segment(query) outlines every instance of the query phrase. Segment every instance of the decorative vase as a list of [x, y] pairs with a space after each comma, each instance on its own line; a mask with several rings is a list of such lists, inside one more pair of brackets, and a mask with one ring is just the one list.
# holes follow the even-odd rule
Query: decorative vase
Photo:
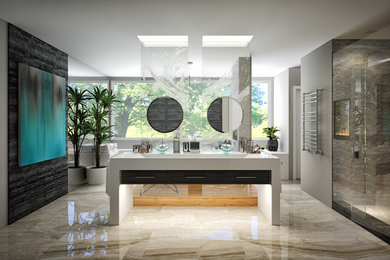
[[106, 183], [106, 175], [107, 167], [105, 166], [103, 167], [98, 168], [94, 167], [88, 167], [87, 170], [87, 181], [89, 185], [101, 185]]
[[278, 149], [278, 140], [268, 140], [267, 145], [269, 151], [277, 151]]
[[85, 183], [86, 179], [86, 168], [84, 167], [69, 167], [68, 170], [68, 185], [81, 185]]

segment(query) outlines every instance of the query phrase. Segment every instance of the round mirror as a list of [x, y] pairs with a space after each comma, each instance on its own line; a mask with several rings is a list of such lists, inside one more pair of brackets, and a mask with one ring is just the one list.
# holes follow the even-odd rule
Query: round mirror
[[155, 130], [161, 133], [167, 133], [171, 132], [175, 130], [179, 127], [182, 122], [183, 118], [183, 110], [179, 102], [174, 99], [170, 97], [161, 97], [152, 101], [147, 110], [147, 119], [150, 126]]
[[207, 112], [207, 118], [210, 125], [217, 131], [222, 133], [226, 133], [231, 132], [237, 129], [241, 125], [243, 118], [243, 111], [239, 102], [231, 97], [221, 97], [214, 100], [210, 105]]

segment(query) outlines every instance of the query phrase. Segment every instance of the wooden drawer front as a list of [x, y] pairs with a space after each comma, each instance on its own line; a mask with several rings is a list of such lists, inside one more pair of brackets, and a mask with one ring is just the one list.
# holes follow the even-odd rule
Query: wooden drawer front
[[169, 182], [169, 171], [122, 171], [122, 178], [121, 183], [124, 184], [168, 184]]
[[219, 175], [218, 171], [173, 171], [172, 174], [172, 182], [175, 183], [180, 184], [184, 183], [205, 184], [214, 184], [219, 183]]
[[257, 170], [255, 171], [222, 171], [221, 174], [221, 183], [228, 184], [271, 184], [271, 173], [270, 171], [262, 170]]

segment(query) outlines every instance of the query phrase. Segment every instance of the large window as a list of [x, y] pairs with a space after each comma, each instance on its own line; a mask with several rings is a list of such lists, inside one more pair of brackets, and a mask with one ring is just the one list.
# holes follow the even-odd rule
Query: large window
[[172, 135], [159, 133], [151, 128], [148, 123], [146, 116], [148, 105], [157, 97], [165, 96], [167, 94], [162, 90], [153, 88], [153, 82], [117, 82], [113, 84], [114, 93], [120, 101], [119, 103], [115, 103], [113, 109], [113, 114], [115, 130], [115, 136], [121, 138], [141, 138], [143, 137], [152, 138], [168, 137]]
[[69, 82], [68, 85], [74, 88], [75, 87], [80, 89], [84, 89], [92, 91], [94, 87], [97, 87], [108, 88], [108, 82], [104, 81], [102, 82]]
[[184, 84], [181, 92], [174, 95], [169, 95], [170, 90], [166, 90], [159, 84], [152, 81], [150, 82], [116, 82], [112, 85], [116, 96], [122, 102], [114, 104], [113, 111], [113, 115], [115, 130], [115, 136], [119, 138], [166, 138], [173, 137], [174, 133], [162, 134], [152, 129], [148, 124], [146, 116], [149, 104], [156, 98], [164, 96], [171, 96], [179, 101], [183, 107], [184, 117], [183, 121], [180, 127], [177, 131], [183, 138], [192, 138], [196, 137], [207, 138], [226, 138], [232, 134], [221, 134], [212, 129], [207, 120], [207, 109], [209, 104], [216, 98], [229, 92], [230, 84], [223, 87], [213, 88], [214, 81], [204, 81], [192, 82], [190, 85]]
[[[112, 81], [110, 87], [108, 81], [87, 82], [71, 81], [69, 85], [76, 88], [91, 90], [96, 86], [106, 88], [111, 87], [120, 102], [113, 105], [110, 125], [114, 125], [113, 130], [116, 138], [172, 138], [174, 133], [163, 134], [156, 131], [149, 126], [146, 116], [148, 105], [155, 99], [162, 96], [171, 96], [179, 101], [183, 107], [184, 117], [183, 122], [177, 132], [184, 138], [217, 138], [222, 139], [231, 137], [231, 133], [221, 134], [212, 129], [207, 120], [207, 109], [209, 105], [215, 98], [223, 96], [228, 96], [232, 93], [230, 84], [218, 83], [212, 80], [195, 80], [189, 84], [184, 84], [182, 88], [182, 92], [176, 95], [171, 94], [153, 80], [152, 81], [118, 82]], [[252, 138], [266, 138], [262, 131], [262, 129], [271, 123], [269, 109], [270, 105], [269, 101], [272, 81], [262, 80], [264, 81], [255, 81], [252, 85]]]
[[[104, 88], [108, 88], [108, 82], [106, 81], [102, 81], [104, 82], [69, 82], [68, 85], [73, 88], [76, 88], [84, 90], [93, 91], [94, 86], [95, 87]], [[86, 101], [87, 105], [91, 102], [90, 101]]]
[[254, 82], [252, 85], [252, 138], [266, 138], [266, 136], [263, 132], [263, 128], [268, 126], [270, 117], [269, 112], [269, 99], [270, 95], [271, 83], [267, 81], [268, 82]]

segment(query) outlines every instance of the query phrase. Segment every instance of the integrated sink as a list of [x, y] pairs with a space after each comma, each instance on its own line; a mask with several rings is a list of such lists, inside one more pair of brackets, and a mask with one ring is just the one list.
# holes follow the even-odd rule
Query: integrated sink
[[234, 152], [224, 153], [212, 152], [190, 153], [192, 152], [188, 153], [180, 153], [176, 154], [172, 153], [150, 153], [142, 154], [143, 157], [148, 158], [243, 158], [248, 155], [246, 153]]

